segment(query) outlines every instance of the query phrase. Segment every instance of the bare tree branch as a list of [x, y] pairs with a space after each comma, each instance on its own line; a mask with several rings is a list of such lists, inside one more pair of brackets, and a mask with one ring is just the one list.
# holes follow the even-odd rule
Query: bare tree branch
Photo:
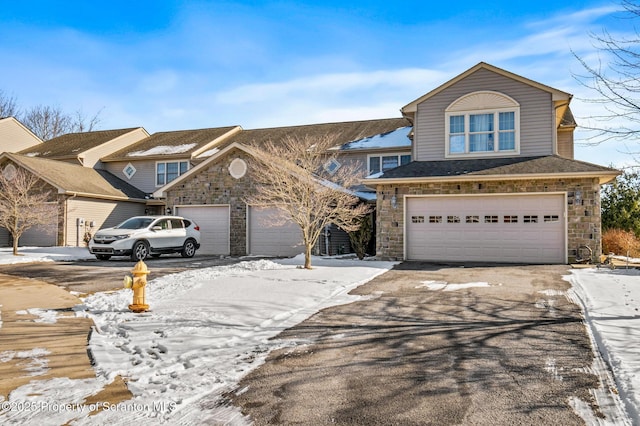
[[[616, 36], [604, 29], [601, 34], [591, 34], [594, 45], [599, 51], [598, 59], [595, 63], [591, 63], [573, 52], [585, 71], [583, 74], [574, 74], [574, 78], [583, 86], [596, 93], [596, 97], [584, 101], [601, 105], [604, 110], [602, 114], [589, 117], [596, 121], [595, 125], [580, 126], [591, 131], [593, 135], [589, 139], [594, 145], [612, 139], [617, 140], [636, 139], [640, 133], [640, 55], [640, 35], [634, 28], [634, 35], [626, 37]], [[640, 17], [640, 4], [634, 1], [624, 0], [621, 3], [625, 10], [624, 18], [632, 20]]]
[[360, 226], [359, 218], [369, 212], [370, 208], [360, 202], [359, 198], [346, 188], [359, 183], [360, 175], [356, 172], [357, 164], [340, 166], [337, 170], [326, 167], [339, 154], [329, 149], [337, 145], [337, 135], [327, 135], [322, 137], [287, 137], [277, 142], [269, 141], [254, 148], [258, 154], [252, 168], [252, 175], [258, 183], [255, 193], [245, 198], [248, 204], [274, 206], [281, 210], [285, 216], [300, 227], [305, 248], [305, 268], [311, 269], [311, 250], [316, 244], [325, 226], [334, 224], [347, 232], [357, 230]]
[[0, 175], [0, 227], [6, 228], [12, 236], [13, 242], [13, 254], [18, 255], [19, 238], [29, 229], [36, 226], [50, 224], [51, 217], [57, 208], [55, 203], [51, 203], [53, 195], [51, 191], [44, 190], [44, 183], [34, 175], [24, 169], [10, 163], [3, 165]]
[[7, 94], [2, 90], [0, 90], [0, 118], [13, 117], [17, 116], [19, 112], [17, 104], [16, 98]]

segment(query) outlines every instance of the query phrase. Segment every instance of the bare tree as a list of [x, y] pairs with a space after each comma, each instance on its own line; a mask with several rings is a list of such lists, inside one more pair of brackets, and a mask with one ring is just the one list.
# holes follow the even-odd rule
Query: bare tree
[[80, 109], [75, 112], [72, 122], [72, 127], [71, 132], [89, 132], [95, 130], [98, 126], [100, 122], [100, 118], [99, 117], [102, 110], [99, 111], [91, 117], [87, 117], [84, 112]]
[[16, 117], [18, 114], [18, 110], [16, 98], [7, 94], [2, 90], [0, 90], [0, 118], [12, 117]]
[[16, 118], [42, 140], [49, 140], [67, 133], [82, 132], [88, 132], [96, 129], [100, 121], [100, 116], [101, 110], [89, 118], [81, 109], [72, 114], [65, 113], [61, 108], [42, 105], [38, 105], [22, 112], [18, 109], [16, 98], [8, 95], [0, 88], [0, 118], [12, 116]]
[[4, 165], [0, 174], [0, 227], [4, 227], [11, 234], [13, 241], [13, 255], [18, 255], [18, 248], [19, 240], [26, 230], [36, 226], [49, 224], [50, 219], [57, 206], [51, 203], [52, 192], [44, 189], [42, 181], [33, 174], [10, 163]]
[[336, 167], [337, 152], [329, 149], [337, 145], [335, 134], [321, 137], [288, 137], [276, 142], [270, 141], [254, 148], [256, 152], [256, 167], [252, 167], [252, 176], [258, 183], [254, 194], [246, 198], [247, 204], [275, 206], [289, 219], [300, 227], [305, 248], [305, 261], [304, 268], [311, 269], [311, 253], [325, 227], [333, 223], [347, 232], [357, 230], [360, 226], [359, 218], [369, 212], [370, 208], [361, 202], [348, 188], [358, 183], [361, 176], [356, 172], [357, 164]]
[[[640, 35], [636, 30], [631, 37], [615, 36], [605, 29], [599, 34], [591, 34], [595, 46], [599, 51], [597, 63], [593, 64], [574, 53], [586, 73], [573, 75], [579, 83], [595, 92], [597, 97], [586, 101], [602, 105], [603, 113], [592, 117], [598, 124], [581, 127], [594, 131], [594, 135], [590, 139], [596, 144], [609, 139], [627, 140], [636, 138], [640, 131]], [[628, 0], [623, 0], [621, 3], [625, 10], [624, 18], [633, 20], [640, 17], [640, 3]]]
[[41, 105], [38, 105], [26, 111], [21, 117], [21, 122], [40, 138], [46, 141], [71, 131], [73, 127], [73, 122], [71, 117], [63, 112], [60, 108]]

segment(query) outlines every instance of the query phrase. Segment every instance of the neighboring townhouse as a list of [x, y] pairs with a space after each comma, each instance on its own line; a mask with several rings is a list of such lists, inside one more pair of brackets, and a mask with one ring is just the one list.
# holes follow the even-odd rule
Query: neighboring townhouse
[[365, 179], [363, 183], [377, 189], [377, 255], [383, 258], [435, 261], [461, 261], [544, 263], [568, 263], [587, 247], [597, 256], [601, 253], [600, 186], [614, 179], [619, 171], [573, 159], [573, 132], [575, 125], [569, 106], [571, 95], [485, 63], [480, 63], [402, 108], [402, 114], [413, 123], [413, 162]]
[[67, 162], [93, 168], [100, 168], [100, 158], [117, 151], [140, 140], [149, 136], [145, 128], [139, 127], [137, 128], [71, 133], [54, 138], [43, 143], [18, 152], [23, 155]]
[[101, 158], [102, 168], [122, 179], [149, 195], [147, 214], [165, 214], [165, 200], [156, 200], [150, 195], [155, 191], [164, 186], [188, 171], [199, 161], [198, 157], [206, 158], [219, 150], [219, 145], [234, 135], [242, 131], [241, 126], [230, 126], [226, 127], [164, 132], [155, 133], [135, 143]]
[[[92, 234], [100, 228], [113, 226], [132, 216], [143, 214], [146, 206], [145, 193], [137, 189], [106, 171], [60, 161], [3, 152], [0, 156], [0, 172], [4, 172], [7, 168], [24, 169], [35, 175], [45, 183], [46, 190], [51, 192], [52, 197], [50, 201], [59, 207], [52, 214], [48, 226], [31, 228], [21, 238], [19, 242], [20, 246], [84, 246], [87, 233]], [[0, 229], [0, 245], [10, 245], [10, 237], [6, 229]]]
[[13, 117], [7, 117], [5, 118], [0, 118], [0, 153], [5, 152], [16, 152], [36, 146], [42, 143], [42, 140], [38, 137], [19, 121]]
[[[205, 253], [240, 255], [294, 255], [302, 252], [300, 229], [290, 222], [277, 226], [270, 226], [265, 219], [277, 212], [274, 208], [247, 205], [245, 198], [256, 186], [251, 173], [253, 152], [252, 147], [259, 146], [267, 141], [276, 142], [288, 137], [300, 138], [333, 135], [336, 139], [336, 148], [344, 152], [333, 167], [340, 167], [348, 162], [359, 162], [363, 177], [368, 173], [367, 165], [373, 157], [394, 156], [399, 159], [401, 155], [410, 154], [410, 141], [407, 137], [409, 121], [402, 118], [387, 119], [248, 130], [243, 130], [221, 144], [218, 151], [186, 173], [155, 192], [154, 198], [166, 200], [166, 206], [175, 213], [192, 218], [200, 225], [203, 237], [200, 252]], [[317, 252], [333, 254], [350, 251], [348, 235], [334, 227], [322, 239]], [[385, 139], [385, 135], [394, 135], [395, 142]]]

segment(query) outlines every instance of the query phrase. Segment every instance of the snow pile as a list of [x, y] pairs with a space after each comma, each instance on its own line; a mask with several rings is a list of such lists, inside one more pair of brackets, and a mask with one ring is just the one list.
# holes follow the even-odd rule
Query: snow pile
[[640, 271], [633, 269], [602, 270], [590, 269], [571, 270], [571, 275], [564, 278], [573, 284], [569, 295], [584, 307], [585, 319], [591, 331], [594, 343], [612, 372], [622, 401], [629, 417], [633, 419], [640, 419]]

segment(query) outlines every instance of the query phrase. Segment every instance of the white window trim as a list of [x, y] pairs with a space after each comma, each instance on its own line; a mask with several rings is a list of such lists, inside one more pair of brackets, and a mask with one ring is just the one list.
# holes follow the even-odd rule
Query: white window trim
[[[180, 172], [180, 163], [185, 162], [187, 163], [187, 171], [186, 169], [185, 174], [191, 167], [190, 161], [186, 160], [173, 160], [171, 161], [156, 161], [154, 169], [154, 179], [155, 187], [158, 188], [163, 187], [168, 184], [167, 179], [167, 169], [166, 165], [170, 163], [178, 163], [178, 178], [182, 175]], [[157, 178], [158, 174], [158, 164], [165, 164], [165, 184], [158, 184]]]
[[[520, 153], [520, 114], [518, 108], [506, 108], [502, 109], [488, 109], [482, 110], [445, 112], [445, 158], [492, 157], [510, 155], [516, 155]], [[469, 116], [479, 114], [494, 114], [494, 130], [493, 132], [496, 137], [494, 139], [494, 151], [469, 151], [469, 137], [470, 133], [469, 120]], [[515, 130], [515, 141], [513, 150], [499, 150], [499, 113], [504, 112], [514, 112]], [[464, 115], [465, 125], [465, 153], [450, 153], [450, 117]]]
[[409, 155], [413, 160], [413, 155], [411, 151], [405, 152], [399, 152], [377, 153], [367, 154], [367, 162], [366, 166], [369, 176], [372, 172], [370, 169], [370, 159], [373, 157], [380, 157], [380, 172], [382, 172], [382, 157], [392, 156], [396, 156], [398, 159], [398, 166], [402, 165], [401, 164], [401, 156]]
[[[464, 95], [452, 102], [445, 110], [445, 158], [475, 158], [520, 155], [520, 107], [519, 103], [509, 96], [499, 92], [491, 91], [479, 91]], [[469, 151], [469, 136], [470, 132], [469, 121], [469, 116], [478, 114], [494, 114], [494, 151], [476, 152]], [[513, 150], [499, 150], [499, 112], [514, 112], [514, 119], [515, 141]], [[465, 125], [465, 153], [450, 153], [450, 116], [464, 116]]]

